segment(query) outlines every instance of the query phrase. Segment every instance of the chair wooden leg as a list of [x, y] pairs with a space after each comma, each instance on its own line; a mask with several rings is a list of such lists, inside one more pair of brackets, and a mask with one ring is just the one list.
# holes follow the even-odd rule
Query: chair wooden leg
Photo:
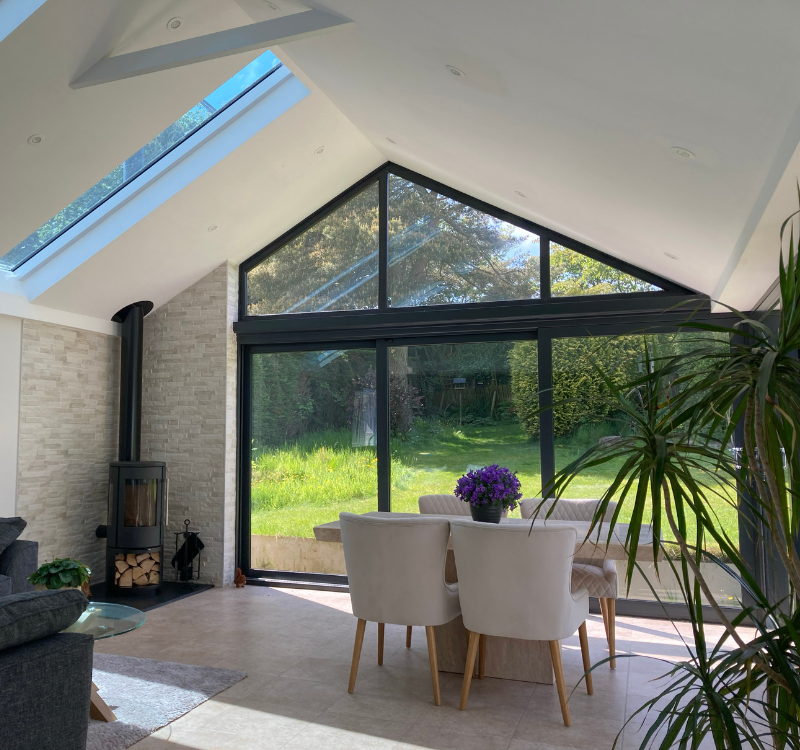
[[564, 723], [567, 727], [571, 726], [571, 722], [566, 692], [561, 655], [561, 647], [559, 641], [550, 641], [549, 643], [556, 684]]
[[480, 634], [470, 631], [462, 688], [460, 704], [459, 708], [463, 711], [466, 707], [474, 669], [476, 656], [479, 644]]
[[609, 637], [608, 622], [608, 616], [607, 599], [602, 597], [599, 600], [607, 641]]
[[436, 706], [441, 706], [441, 701], [438, 672], [438, 663], [436, 651], [435, 631], [433, 626], [426, 626], [426, 634], [429, 658], [434, 698], [434, 702]]
[[378, 623], [378, 665], [382, 665], [383, 663], [384, 643], [385, 623]]
[[478, 675], [479, 679], [483, 679], [485, 670], [486, 646], [486, 641], [487, 637], [485, 634], [481, 634], [479, 640], [479, 670]]
[[592, 676], [589, 670], [591, 669], [591, 661], [589, 651], [586, 622], [584, 620], [579, 629], [579, 636], [582, 655], [583, 665], [585, 673], [585, 680], [588, 695], [593, 695], [593, 687]]
[[608, 641], [610, 657], [610, 669], [616, 669], [615, 650], [615, 608], [616, 600], [612, 598], [607, 598], [608, 624]]
[[411, 646], [412, 632], [412, 626], [407, 626], [406, 643], [406, 648], [410, 648]]
[[348, 692], [352, 694], [354, 691], [360, 657], [366, 625], [366, 620], [358, 619], [352, 660]]

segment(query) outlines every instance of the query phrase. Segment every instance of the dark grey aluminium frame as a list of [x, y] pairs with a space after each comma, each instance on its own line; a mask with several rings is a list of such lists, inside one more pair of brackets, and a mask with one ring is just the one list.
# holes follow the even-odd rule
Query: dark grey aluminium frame
[[[545, 407], [551, 403], [553, 339], [574, 336], [612, 336], [627, 333], [672, 332], [689, 314], [698, 319], [730, 322], [729, 315], [711, 315], [709, 297], [640, 269], [554, 231], [466, 195], [395, 164], [387, 162], [240, 265], [239, 323], [234, 324], [239, 350], [239, 475], [238, 564], [253, 583], [346, 587], [346, 576], [252, 569], [250, 565], [250, 427], [252, 355], [258, 352], [312, 350], [326, 347], [375, 349], [378, 420], [378, 511], [390, 510], [388, 382], [388, 348], [396, 343], [401, 345], [538, 338], [540, 405]], [[387, 306], [388, 233], [387, 180], [390, 172], [540, 236], [540, 299], [399, 308]], [[378, 309], [256, 316], [247, 315], [247, 272], [357, 194], [377, 181], [379, 190], [379, 304]], [[550, 297], [549, 248], [551, 240], [660, 287], [663, 291], [562, 298]], [[556, 470], [551, 411], [541, 416], [541, 454], [542, 482], [547, 482]], [[659, 603], [618, 601], [618, 612], [656, 617], [665, 614]], [[669, 605], [673, 613], [680, 614], [680, 605]]]

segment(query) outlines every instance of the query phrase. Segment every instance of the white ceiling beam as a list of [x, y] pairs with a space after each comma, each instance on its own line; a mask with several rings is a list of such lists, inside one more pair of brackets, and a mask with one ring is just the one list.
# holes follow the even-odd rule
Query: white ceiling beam
[[101, 59], [86, 71], [71, 82], [69, 87], [76, 89], [115, 81], [243, 52], [266, 48], [340, 29], [353, 24], [350, 19], [319, 9], [311, 9], [302, 12], [175, 42], [156, 47]]

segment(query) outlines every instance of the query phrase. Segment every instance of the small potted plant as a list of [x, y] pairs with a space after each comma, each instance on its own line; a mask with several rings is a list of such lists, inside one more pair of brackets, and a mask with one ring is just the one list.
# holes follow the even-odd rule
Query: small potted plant
[[65, 588], [80, 589], [88, 596], [91, 573], [90, 569], [78, 561], [68, 558], [58, 559], [45, 563], [29, 576], [28, 581], [34, 585], [37, 590], [53, 590]]
[[493, 465], [470, 471], [458, 480], [454, 493], [461, 501], [470, 503], [470, 510], [473, 520], [492, 523], [499, 523], [504, 511], [513, 510], [522, 496], [520, 482], [515, 473], [506, 468]]

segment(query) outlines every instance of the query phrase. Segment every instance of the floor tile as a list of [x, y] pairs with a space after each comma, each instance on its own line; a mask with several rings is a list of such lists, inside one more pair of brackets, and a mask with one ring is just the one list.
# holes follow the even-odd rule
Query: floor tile
[[[384, 666], [377, 666], [377, 626], [372, 622], [366, 630], [355, 694], [347, 693], [356, 622], [347, 595], [315, 591], [246, 587], [242, 589], [216, 589], [150, 612], [142, 630], [95, 644], [97, 651], [244, 670], [248, 677], [133, 747], [137, 750], [277, 750], [282, 747], [297, 750], [422, 750], [553, 750], [560, 748], [595, 750], [611, 748], [627, 717], [642, 703], [662, 691], [667, 682], [655, 680], [687, 654], [681, 639], [692, 635], [684, 623], [676, 628], [667, 621], [617, 617], [617, 670], [601, 664], [593, 671], [594, 695], [586, 695], [578, 637], [563, 640], [562, 655], [570, 699], [571, 727], [564, 727], [555, 686], [491, 679], [473, 680], [467, 711], [458, 711], [462, 674], [439, 673], [442, 706], [434, 706], [425, 632], [415, 627], [410, 650], [405, 647], [405, 627], [386, 625]], [[587, 622], [591, 660], [595, 664], [609, 654], [601, 618], [592, 615]], [[640, 720], [629, 726], [617, 747], [634, 750], [647, 730]], [[624, 653], [642, 654], [633, 658], [623, 658]]]

